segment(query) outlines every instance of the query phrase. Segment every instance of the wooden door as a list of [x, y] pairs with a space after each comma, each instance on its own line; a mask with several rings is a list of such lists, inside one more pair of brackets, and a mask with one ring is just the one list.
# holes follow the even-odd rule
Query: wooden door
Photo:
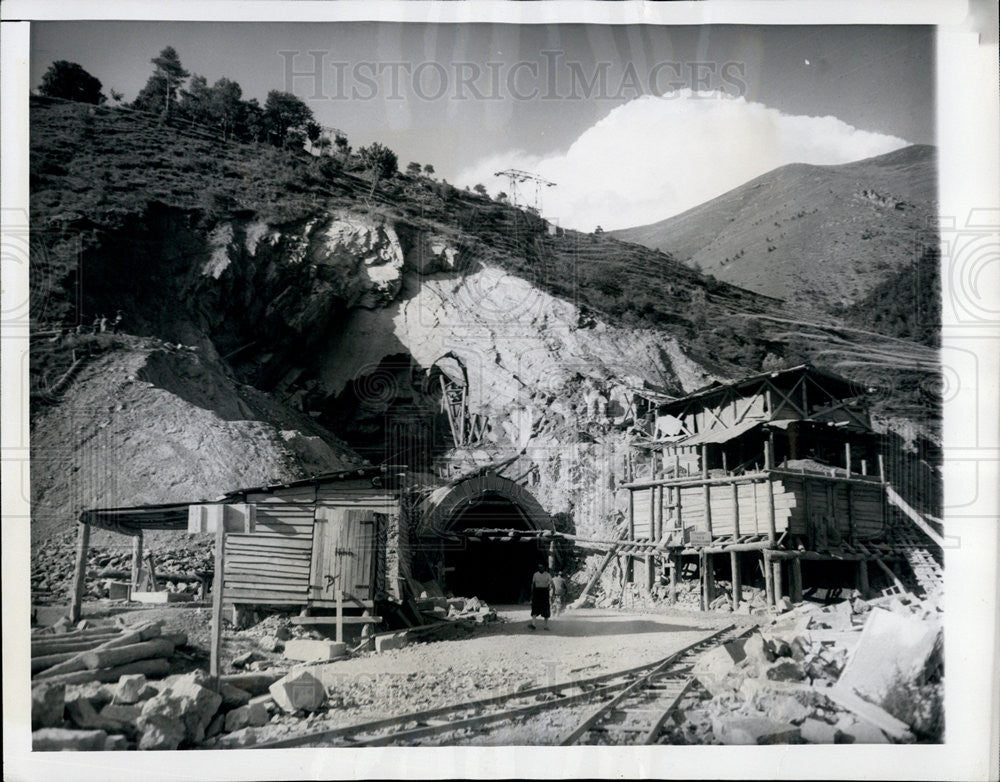
[[346, 599], [370, 600], [373, 596], [377, 516], [373, 511], [319, 506], [315, 513], [313, 556], [310, 584], [310, 600], [336, 601], [336, 589], [342, 589]]

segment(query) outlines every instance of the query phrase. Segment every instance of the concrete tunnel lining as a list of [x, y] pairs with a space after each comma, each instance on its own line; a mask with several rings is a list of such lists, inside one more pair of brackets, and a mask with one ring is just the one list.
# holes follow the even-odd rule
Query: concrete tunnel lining
[[[533, 496], [519, 484], [493, 473], [488, 473], [452, 486], [441, 487], [426, 500], [420, 526], [422, 535], [434, 537], [450, 531], [474, 528], [492, 528], [536, 530], [553, 529], [552, 520]], [[530, 577], [538, 562], [545, 560], [545, 553], [534, 539], [504, 542], [484, 540], [472, 541], [466, 539], [457, 547], [447, 544], [443, 549], [445, 584], [456, 596], [476, 596], [491, 603], [522, 603], [529, 599]]]

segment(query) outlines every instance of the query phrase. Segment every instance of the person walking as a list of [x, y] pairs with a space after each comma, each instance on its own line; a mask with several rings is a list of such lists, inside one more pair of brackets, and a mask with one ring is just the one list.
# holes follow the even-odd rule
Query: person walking
[[555, 617], [561, 614], [566, 594], [566, 582], [561, 572], [557, 572], [552, 578], [551, 584], [552, 586], [552, 613]]
[[529, 629], [536, 629], [534, 621], [537, 616], [542, 617], [544, 622], [543, 629], [549, 630], [548, 623], [550, 615], [550, 590], [552, 583], [552, 577], [547, 571], [545, 563], [539, 561], [537, 570], [532, 577], [531, 617], [528, 625]]

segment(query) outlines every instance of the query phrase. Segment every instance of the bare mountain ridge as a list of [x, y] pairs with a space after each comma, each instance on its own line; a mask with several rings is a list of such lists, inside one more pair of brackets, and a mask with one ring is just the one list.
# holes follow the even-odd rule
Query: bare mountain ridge
[[887, 154], [840, 166], [793, 164], [778, 168], [693, 209], [653, 224], [610, 232], [617, 238], [660, 250], [729, 284], [781, 299], [801, 309], [837, 310], [855, 303], [880, 283], [917, 258], [933, 235], [937, 201], [937, 154], [935, 146], [913, 145]]

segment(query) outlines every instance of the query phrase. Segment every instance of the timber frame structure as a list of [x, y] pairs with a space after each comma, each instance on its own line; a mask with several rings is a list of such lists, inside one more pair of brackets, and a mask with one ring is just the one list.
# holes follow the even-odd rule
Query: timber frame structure
[[803, 599], [802, 562], [855, 562], [855, 586], [862, 594], [870, 592], [869, 564], [873, 562], [897, 589], [906, 588], [889, 564], [899, 561], [909, 566], [923, 591], [940, 589], [942, 537], [934, 515], [916, 510], [886, 479], [881, 437], [872, 430], [866, 411], [858, 399], [865, 391], [846, 380], [804, 365], [709, 387], [660, 406], [653, 438], [634, 442], [648, 457], [649, 475], [621, 484], [629, 493], [625, 580], [652, 594], [667, 585], [667, 597], [675, 602], [685, 556], [696, 558], [703, 611], [716, 599], [716, 570], [729, 577], [733, 611], [742, 603], [742, 573], [749, 560], [758, 557], [768, 605], [777, 606], [787, 595], [793, 603]]

